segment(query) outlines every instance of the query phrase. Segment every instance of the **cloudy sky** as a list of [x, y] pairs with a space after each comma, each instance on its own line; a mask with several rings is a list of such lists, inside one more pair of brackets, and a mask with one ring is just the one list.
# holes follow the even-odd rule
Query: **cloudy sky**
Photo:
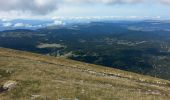
[[0, 0], [0, 18], [3, 19], [14, 19], [25, 18], [30, 19], [28, 18], [42, 19], [46, 18], [48, 19], [61, 16], [61, 17], [66, 16], [64, 17], [79, 16], [83, 17], [92, 16], [115, 16], [125, 18], [123, 17], [136, 18], [153, 18], [166, 19], [170, 19], [170, 0]]

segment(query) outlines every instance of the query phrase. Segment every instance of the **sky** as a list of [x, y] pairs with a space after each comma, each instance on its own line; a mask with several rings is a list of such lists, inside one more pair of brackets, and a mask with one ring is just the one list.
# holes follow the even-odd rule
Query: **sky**
[[51, 19], [61, 17], [97, 17], [95, 16], [101, 17], [105, 17], [112, 16], [112, 18], [133, 19], [170, 19], [170, 0], [0, 0], [0, 19], [47, 19]]

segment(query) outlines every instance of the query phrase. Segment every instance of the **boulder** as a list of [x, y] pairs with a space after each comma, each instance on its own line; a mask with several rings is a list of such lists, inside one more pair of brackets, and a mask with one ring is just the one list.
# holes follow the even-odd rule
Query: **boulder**
[[5, 82], [3, 86], [3, 89], [6, 90], [10, 90], [16, 87], [17, 83], [18, 82], [14, 81], [10, 80], [10, 81]]

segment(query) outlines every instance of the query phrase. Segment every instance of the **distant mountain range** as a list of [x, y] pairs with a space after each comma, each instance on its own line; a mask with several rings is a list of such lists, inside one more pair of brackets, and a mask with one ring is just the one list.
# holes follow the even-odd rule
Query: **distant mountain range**
[[0, 31], [0, 46], [3, 47], [26, 51], [59, 57], [63, 57], [69, 59], [90, 63], [110, 67], [142, 74], [165, 79], [170, 80], [170, 35], [170, 23], [167, 21], [146, 20], [144, 21], [101, 21], [86, 23], [78, 23], [55, 26], [50, 26], [42, 28], [34, 29], [34, 30], [18, 28], [20, 29]]

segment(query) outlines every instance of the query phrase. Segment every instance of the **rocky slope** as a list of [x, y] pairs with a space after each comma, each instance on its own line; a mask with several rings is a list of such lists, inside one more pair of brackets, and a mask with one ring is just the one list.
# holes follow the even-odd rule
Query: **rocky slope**
[[155, 78], [119, 70], [85, 63], [69, 60], [47, 56], [20, 51], [12, 50], [10, 49], [0, 48], [0, 100], [140, 100], [169, 100], [170, 96], [170, 81]]

